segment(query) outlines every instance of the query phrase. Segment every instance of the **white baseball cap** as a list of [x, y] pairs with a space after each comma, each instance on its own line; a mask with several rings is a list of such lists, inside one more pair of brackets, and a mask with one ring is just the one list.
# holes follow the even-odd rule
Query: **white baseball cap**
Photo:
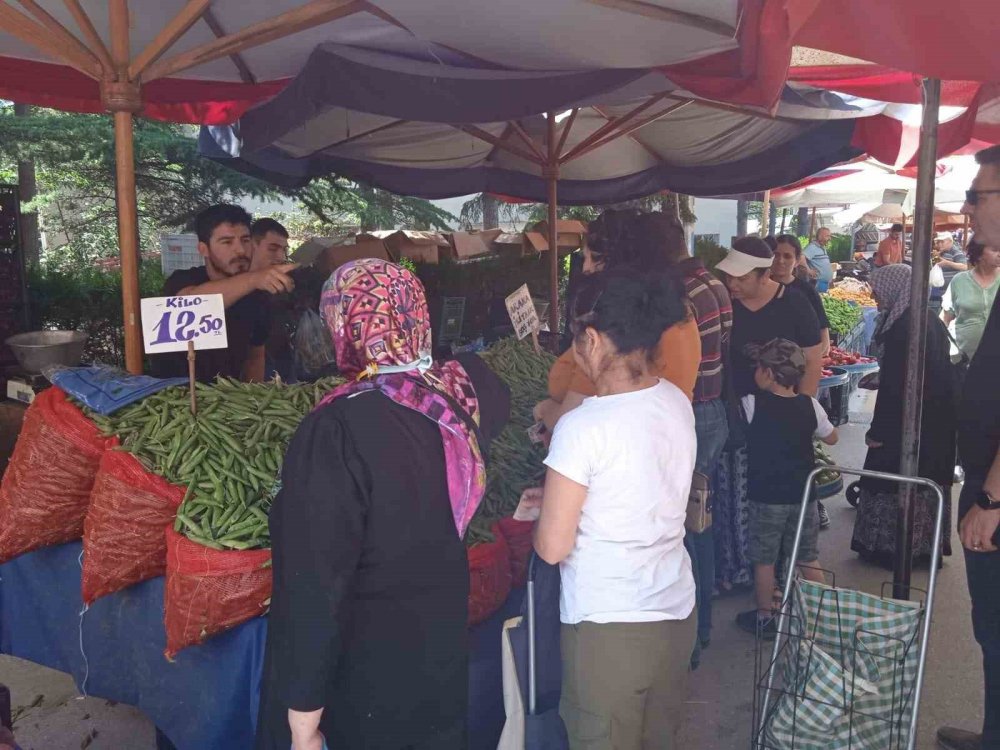
[[950, 239], [954, 239], [952, 234], [946, 231], [942, 231], [937, 233], [935, 237], [935, 241], [945, 241]]
[[730, 276], [739, 278], [757, 269], [766, 269], [772, 267], [773, 257], [759, 257], [735, 250], [730, 250], [724, 259], [717, 264], [716, 268]]

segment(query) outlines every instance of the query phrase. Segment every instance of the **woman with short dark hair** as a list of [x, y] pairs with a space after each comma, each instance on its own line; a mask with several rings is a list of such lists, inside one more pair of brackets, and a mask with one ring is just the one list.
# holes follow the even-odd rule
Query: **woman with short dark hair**
[[695, 587], [690, 560], [684, 545], [686, 511], [696, 453], [694, 416], [688, 397], [675, 385], [657, 376], [654, 361], [664, 331], [688, 316], [680, 285], [664, 276], [628, 270], [603, 273], [589, 280], [577, 295], [569, 316], [574, 336], [572, 351], [577, 365], [596, 386], [596, 393], [558, 422], [551, 443], [534, 547], [542, 559], [561, 566], [561, 646], [563, 662], [562, 713], [573, 748], [648, 750], [672, 749], [686, 694], [686, 677], [696, 628]]

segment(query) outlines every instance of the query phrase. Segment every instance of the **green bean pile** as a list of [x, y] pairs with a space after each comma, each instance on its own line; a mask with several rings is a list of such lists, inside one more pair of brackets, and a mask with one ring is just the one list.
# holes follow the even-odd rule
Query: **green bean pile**
[[119, 449], [134, 454], [146, 469], [187, 489], [173, 528], [190, 539], [212, 549], [243, 550], [270, 547], [268, 515], [274, 497], [280, 485], [280, 471], [287, 444], [302, 419], [329, 390], [341, 381], [333, 377], [308, 385], [248, 384], [220, 378], [215, 385], [196, 385], [197, 417], [190, 413], [190, 393], [187, 387], [167, 388], [106, 418], [93, 413], [87, 414], [107, 436], [117, 435], [122, 443]]
[[850, 333], [862, 318], [862, 310], [858, 305], [845, 301], [833, 298], [825, 294], [821, 296], [826, 315], [830, 323], [830, 330], [840, 336]]
[[509, 423], [490, 447], [487, 471], [487, 487], [485, 497], [470, 525], [465, 542], [471, 546], [477, 543], [493, 541], [489, 528], [495, 520], [513, 515], [524, 489], [541, 483], [544, 472], [543, 460], [546, 452], [542, 445], [531, 443], [526, 431], [534, 424], [533, 409], [538, 402], [548, 397], [547, 388], [548, 372], [555, 360], [554, 356], [544, 351], [536, 355], [530, 340], [518, 341], [513, 336], [497, 342], [481, 355], [486, 364], [501, 378], [511, 391], [511, 413]]

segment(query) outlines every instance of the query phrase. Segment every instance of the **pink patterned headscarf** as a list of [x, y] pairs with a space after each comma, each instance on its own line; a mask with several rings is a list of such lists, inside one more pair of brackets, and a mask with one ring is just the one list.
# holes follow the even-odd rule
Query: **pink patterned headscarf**
[[432, 359], [430, 318], [422, 284], [411, 272], [390, 262], [374, 259], [362, 259], [341, 266], [326, 283], [321, 296], [320, 311], [332, 335], [338, 366], [342, 374], [353, 380], [335, 389], [320, 402], [319, 408], [340, 397], [368, 390], [378, 390], [397, 403], [425, 415], [438, 424], [444, 448], [450, 501], [458, 535], [463, 536], [485, 492], [485, 467], [477, 437], [468, 420], [478, 425], [479, 407], [474, 388], [466, 372], [458, 362], [435, 363]]

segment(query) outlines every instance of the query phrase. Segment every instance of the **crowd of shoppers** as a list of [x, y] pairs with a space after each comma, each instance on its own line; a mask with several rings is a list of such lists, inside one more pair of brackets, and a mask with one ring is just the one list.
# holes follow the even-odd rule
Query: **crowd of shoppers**
[[[805, 251], [794, 236], [739, 239], [713, 273], [687, 253], [680, 221], [664, 215], [610, 210], [591, 225], [580, 279], [566, 309], [571, 343], [549, 372], [549, 398], [535, 408], [550, 432], [544, 487], [526, 493], [523, 502], [539, 510], [534, 549], [541, 559], [560, 568], [562, 691], [560, 711], [572, 748], [645, 750], [674, 747], [689, 673], [711, 641], [711, 603], [714, 591], [754, 583], [756, 607], [738, 616], [738, 625], [763, 637], [773, 636], [777, 562], [790, 552], [816, 440], [833, 445], [838, 432], [815, 397], [830, 333], [816, 289], [798, 270]], [[506, 421], [510, 395], [476, 356], [434, 362], [422, 285], [409, 271], [386, 261], [364, 260], [339, 268], [325, 287], [321, 303], [342, 373], [360, 376], [334, 392], [305, 420], [289, 448], [283, 486], [272, 513], [275, 581], [257, 747], [320, 750], [324, 747], [464, 748], [468, 645], [465, 623], [468, 576], [462, 535], [484, 492], [484, 454]], [[929, 308], [919, 472], [950, 492], [957, 440], [967, 474], [959, 502], [960, 538], [965, 551], [975, 636], [983, 650], [986, 701], [983, 734], [945, 727], [937, 739], [950, 750], [1000, 750], [1000, 518], [1000, 316], [996, 315], [1000, 248], [1000, 147], [980, 153], [981, 170], [965, 204], [979, 243], [969, 248], [970, 271], [956, 270], [942, 298], [944, 321], [956, 324], [958, 347], [969, 368], [960, 400], [945, 326]], [[874, 341], [882, 370], [865, 468], [897, 473], [902, 456], [902, 385], [906, 377], [912, 271], [889, 244], [870, 280], [880, 311]], [[864, 481], [852, 545], [866, 560], [886, 565], [895, 558], [897, 488]], [[800, 576], [822, 583], [818, 504], [809, 502], [798, 557]], [[710, 476], [714, 524], [695, 533], [685, 528], [693, 476]], [[913, 545], [916, 558], [929, 556], [933, 535], [933, 498], [918, 492]], [[393, 473], [370, 470], [389, 442], [396, 464]]]

